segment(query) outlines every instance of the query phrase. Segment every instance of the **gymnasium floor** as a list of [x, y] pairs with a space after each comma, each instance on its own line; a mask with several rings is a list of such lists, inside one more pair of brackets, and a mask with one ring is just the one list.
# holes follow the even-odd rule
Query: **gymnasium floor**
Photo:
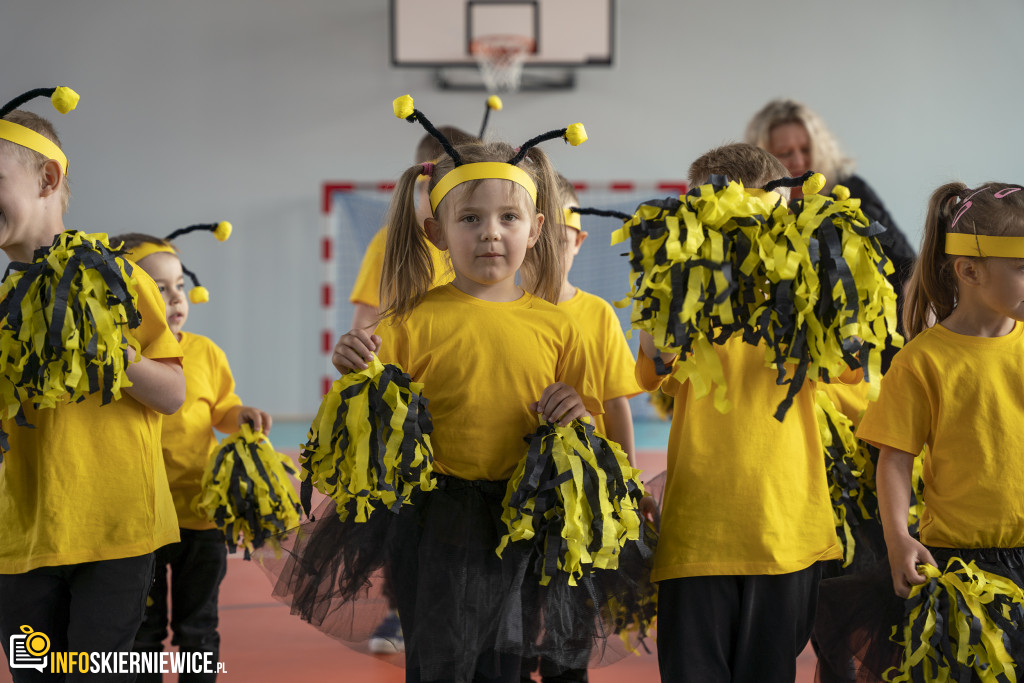
[[[270, 582], [257, 566], [236, 555], [229, 557], [228, 572], [220, 592], [220, 627], [222, 646], [220, 658], [227, 670], [217, 679], [229, 683], [272, 683], [301, 680], [339, 681], [343, 683], [402, 683], [405, 670], [387, 660], [402, 662], [396, 655], [383, 657], [366, 655], [350, 650], [289, 613], [288, 608], [270, 597]], [[645, 683], [659, 680], [656, 654], [628, 658], [610, 666], [590, 671], [591, 683]], [[645, 471], [656, 473], [665, 469], [664, 445], [667, 441], [667, 425], [637, 423], [638, 466]], [[305, 425], [282, 423], [275, 426], [271, 433], [272, 441], [280, 451], [297, 456], [297, 450], [292, 445], [303, 441]], [[814, 678], [814, 656], [809, 646], [799, 658], [797, 683], [811, 683]], [[0, 668], [0, 683], [8, 683], [12, 680], [6, 667]]]

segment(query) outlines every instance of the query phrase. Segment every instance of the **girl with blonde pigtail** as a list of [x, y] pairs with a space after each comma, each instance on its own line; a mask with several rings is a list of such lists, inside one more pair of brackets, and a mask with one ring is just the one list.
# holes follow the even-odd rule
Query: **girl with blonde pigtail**
[[[856, 680], [1010, 680], [1024, 657], [1024, 391], [1021, 377], [1024, 355], [1024, 187], [991, 182], [972, 189], [959, 182], [943, 185], [931, 196], [923, 242], [903, 316], [909, 341], [883, 378], [879, 400], [868, 408], [856, 436], [881, 448], [876, 477], [880, 511], [888, 553], [889, 575], [881, 580], [883, 588], [843, 593], [855, 615], [828, 614], [842, 637], [818, 638], [824, 655], [835, 661], [853, 660], [861, 672]], [[912, 470], [917, 457], [923, 457], [924, 507], [918, 539], [907, 530]], [[869, 593], [894, 595], [889, 601], [864, 599]]]
[[[519, 681], [521, 656], [546, 656], [567, 671], [603, 656], [612, 628], [608, 604], [623, 605], [636, 582], [618, 581], [614, 564], [587, 556], [595, 569], [566, 569], [565, 543], [548, 540], [543, 557], [531, 533], [516, 535], [510, 500], [526, 463], [545, 465], [552, 459], [546, 450], [524, 446], [524, 436], [569, 428], [592, 436], [593, 428], [578, 419], [603, 411], [589, 377], [581, 335], [571, 317], [555, 305], [561, 284], [560, 249], [547, 219], [559, 210], [551, 165], [536, 144], [560, 137], [576, 145], [586, 139], [580, 123], [539, 136], [517, 148], [495, 142], [453, 145], [404, 97], [395, 101], [395, 115], [423, 125], [446, 149], [442, 160], [408, 168], [398, 180], [390, 211], [382, 277], [382, 318], [374, 333], [358, 328], [340, 336], [332, 360], [343, 376], [335, 385], [363, 376], [370, 385], [386, 374], [409, 388], [409, 405], [419, 409], [418, 417], [378, 418], [371, 432], [399, 424], [417, 443], [402, 449], [401, 478], [418, 477], [412, 487], [382, 475], [380, 485], [353, 495], [333, 491], [293, 547], [274, 591], [288, 598], [294, 612], [336, 638], [357, 643], [379, 616], [362, 607], [370, 602], [382, 608], [385, 588], [394, 598], [405, 637], [406, 681]], [[359, 454], [349, 449], [341, 457], [305, 458], [308, 479], [325, 492]], [[426, 240], [450, 256], [453, 282], [431, 289], [435, 275]], [[306, 449], [317, 449], [340, 419], [322, 407]], [[415, 214], [415, 185], [425, 174], [432, 213], [419, 228]], [[611, 494], [609, 487], [590, 490], [611, 500], [602, 510], [636, 491], [631, 479]], [[387, 393], [382, 382], [371, 387], [371, 415], [376, 397]], [[622, 535], [637, 539], [638, 516]], [[336, 394], [353, 402], [357, 386]], [[519, 288], [519, 276], [532, 283], [531, 293]], [[555, 521], [538, 506], [536, 519]], [[379, 494], [382, 505], [369, 505], [366, 498]], [[339, 439], [347, 444], [358, 438], [354, 431]], [[386, 448], [371, 437], [370, 452]], [[638, 558], [643, 553], [631, 547], [623, 554]], [[318, 470], [328, 460], [338, 469]]]

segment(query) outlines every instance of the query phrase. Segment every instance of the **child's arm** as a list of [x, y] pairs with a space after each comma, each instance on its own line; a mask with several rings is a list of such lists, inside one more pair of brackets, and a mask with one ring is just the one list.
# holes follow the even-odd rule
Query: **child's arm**
[[354, 311], [351, 326], [354, 329], [365, 329], [372, 332], [378, 322], [378, 308], [368, 304], [360, 302], [354, 302]]
[[244, 422], [249, 422], [255, 431], [261, 431], [265, 434], [269, 434], [272, 424], [272, 417], [266, 412], [252, 406], [236, 405], [227, 411], [219, 424], [213, 426], [219, 431], [226, 434], [231, 434], [238, 430]]
[[339, 372], [344, 373], [349, 371], [366, 369], [375, 352], [379, 350], [382, 338], [366, 329], [355, 328], [340, 337], [334, 348], [331, 361]]
[[907, 524], [911, 493], [911, 483], [914, 455], [888, 446], [881, 446], [876, 475], [878, 501], [895, 593], [902, 598], [908, 597], [911, 585], [925, 583], [926, 577], [917, 572], [917, 565], [922, 563], [938, 565], [927, 548], [910, 535]]
[[135, 363], [136, 353], [130, 345], [128, 348], [129, 364], [125, 370], [128, 377], [133, 386], [125, 388], [125, 392], [136, 400], [157, 412], [168, 415], [175, 413], [184, 403], [186, 392], [186, 386], [180, 359], [175, 358], [161, 359], [151, 359], [141, 355]]
[[665, 365], [669, 365], [675, 361], [676, 354], [664, 353], [659, 352], [654, 343], [653, 337], [649, 332], [641, 330], [639, 334], [640, 350], [652, 360], [660, 356], [661, 359]]
[[589, 415], [585, 407], [582, 399], [574, 388], [562, 382], [556, 382], [545, 388], [539, 401], [530, 404], [530, 410], [541, 413], [545, 420], [556, 423], [560, 426], [567, 426], [574, 420]]

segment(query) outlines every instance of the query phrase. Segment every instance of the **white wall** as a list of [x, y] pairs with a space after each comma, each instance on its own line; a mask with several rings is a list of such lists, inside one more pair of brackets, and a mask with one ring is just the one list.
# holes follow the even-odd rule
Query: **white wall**
[[[427, 71], [392, 70], [388, 65], [387, 4], [384, 0], [177, 0], [157, 3], [151, 0], [5, 0], [0, 9], [0, 101], [31, 88], [67, 83], [83, 95], [79, 109], [57, 121], [69, 157], [73, 195], [67, 225], [93, 231], [145, 231], [161, 234], [190, 223], [229, 219], [237, 231], [225, 246], [200, 236], [180, 242], [185, 261], [212, 292], [213, 302], [193, 308], [188, 329], [213, 337], [229, 354], [243, 399], [280, 415], [314, 412], [322, 367], [319, 352], [319, 190], [322, 180], [394, 178], [408, 161], [422, 130], [393, 118], [390, 101], [408, 91], [433, 121], [475, 128], [483, 107], [481, 94], [437, 92]], [[1024, 61], [1024, 3], [1012, 0], [967, 4], [941, 0], [835, 2], [827, 1], [685, 3], [674, 0], [619, 0], [615, 67], [582, 71], [574, 92], [508, 95], [491, 131], [514, 142], [578, 120], [585, 122], [591, 141], [579, 149], [547, 144], [560, 171], [577, 180], [682, 178], [691, 159], [712, 146], [739, 138], [750, 115], [772, 96], [803, 99], [821, 114], [915, 242], [930, 189], [949, 179], [1022, 181], [1020, 68]], [[31, 108], [47, 116], [48, 105], [38, 100]]]

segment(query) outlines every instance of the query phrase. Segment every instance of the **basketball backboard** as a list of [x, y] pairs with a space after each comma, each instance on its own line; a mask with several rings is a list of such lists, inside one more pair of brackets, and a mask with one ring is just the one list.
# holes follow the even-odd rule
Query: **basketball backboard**
[[[536, 76], [540, 69], [560, 70], [571, 75], [573, 69], [583, 66], [610, 66], [614, 61], [615, 0], [390, 0], [390, 41], [392, 66], [432, 68], [438, 71], [438, 85], [459, 88], [475, 87], [465, 76], [454, 78], [453, 71], [464, 70], [474, 74], [477, 61], [473, 53], [474, 42], [489, 36], [506, 35], [522, 36], [532, 42], [532, 48], [524, 56], [524, 88], [530, 88], [530, 75]], [[573, 85], [569, 81], [554, 85], [550, 82], [539, 87], [565, 87]]]

